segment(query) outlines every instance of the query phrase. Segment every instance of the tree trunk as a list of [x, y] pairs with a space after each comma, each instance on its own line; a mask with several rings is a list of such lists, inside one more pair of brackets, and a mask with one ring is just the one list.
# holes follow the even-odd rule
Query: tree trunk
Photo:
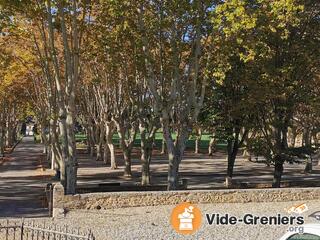
[[155, 132], [156, 132], [156, 128], [155, 128], [151, 130], [149, 129], [150, 132], [148, 134], [147, 131], [146, 125], [142, 120], [139, 125], [139, 129], [141, 138], [140, 146], [141, 144], [141, 156], [142, 172], [141, 185], [145, 186], [146, 185], [150, 185], [151, 180], [150, 173], [150, 166], [152, 154], [153, 145]]
[[304, 170], [304, 173], [312, 173], [312, 158], [311, 156], [307, 156], [306, 161], [305, 159], [306, 163], [305, 168]]
[[106, 133], [106, 139], [107, 145], [109, 149], [110, 153], [110, 159], [111, 169], [117, 169], [117, 164], [115, 156], [115, 152], [114, 145], [112, 140], [114, 131], [115, 130], [114, 123], [112, 122], [110, 122], [106, 124], [106, 129], [105, 127]]
[[120, 139], [120, 143], [123, 154], [125, 165], [124, 176], [128, 177], [132, 177], [131, 166], [131, 154], [135, 139], [137, 131], [137, 126], [133, 123], [131, 128], [126, 128], [123, 119], [119, 119], [121, 120], [115, 123], [117, 128], [118, 134]]
[[41, 134], [40, 132], [41, 138], [41, 142], [44, 146], [43, 153], [47, 155], [48, 153], [49, 155], [48, 147], [49, 149], [49, 142], [46, 135], [45, 130], [45, 128], [43, 127], [41, 127]]
[[185, 148], [185, 144], [187, 140], [188, 136], [188, 128], [182, 126], [179, 133], [178, 132], [176, 140], [177, 141], [173, 142], [171, 135], [168, 121], [164, 120], [163, 128], [164, 136], [166, 143], [168, 154], [169, 163], [168, 170], [168, 182], [167, 189], [170, 190], [174, 190], [178, 189], [179, 183], [179, 167]]
[[168, 183], [167, 190], [174, 190], [178, 189], [179, 177], [178, 172], [179, 168], [179, 164], [181, 161], [181, 156], [178, 151], [175, 151], [175, 147], [173, 146], [168, 146], [172, 144], [167, 144], [168, 150], [169, 165], [168, 170]]
[[152, 148], [148, 147], [141, 147], [141, 154], [142, 170], [142, 174], [141, 185], [143, 186], [150, 185], [151, 181], [150, 170], [151, 156]]
[[251, 161], [252, 158], [250, 153], [246, 147], [243, 151], [243, 156], [246, 160]]
[[312, 146], [311, 145], [310, 129], [309, 128], [305, 128], [303, 132], [303, 146], [308, 147]]
[[105, 164], [108, 164], [109, 161], [108, 156], [109, 155], [108, 152], [108, 146], [106, 140], [104, 141], [103, 152], [103, 160]]
[[102, 150], [102, 143], [99, 141], [96, 147], [97, 150], [95, 151], [97, 151], [96, 156], [96, 161], [101, 161], [102, 159], [102, 152], [101, 154]]
[[79, 77], [79, 40], [77, 18], [78, 18], [77, 3], [75, 0], [72, 1], [72, 5], [71, 26], [66, 27], [65, 2], [59, 0], [55, 6], [57, 14], [54, 19], [60, 19], [60, 28], [62, 39], [63, 57], [63, 61], [58, 61], [55, 33], [56, 29], [53, 24], [52, 7], [52, 2], [48, 0], [46, 4], [48, 34], [48, 38], [43, 40], [45, 45], [48, 39], [50, 61], [52, 61], [52, 66], [56, 90], [56, 96], [59, 120], [59, 125], [61, 141], [57, 138], [56, 142], [61, 150], [61, 160], [60, 164], [61, 176], [61, 181], [66, 191], [66, 194], [74, 194], [76, 190], [77, 172], [76, 144], [74, 130], [75, 108], [75, 89], [77, 85]]
[[287, 149], [288, 147], [288, 127], [283, 127], [282, 130], [282, 147], [283, 149]]
[[0, 156], [3, 157], [4, 157], [4, 148], [5, 150], [4, 144], [5, 146], [4, 141], [4, 135], [3, 126], [0, 126]]
[[56, 160], [57, 162], [56, 157], [54, 150], [53, 149], [53, 147], [48, 155], [52, 155], [50, 156], [51, 162], [51, 170], [56, 170], [57, 163]]
[[97, 148], [96, 161], [101, 161], [104, 159], [102, 158], [103, 154], [102, 147], [104, 139], [104, 133], [102, 125], [100, 125], [97, 131], [97, 137], [98, 141]]
[[227, 162], [228, 160], [227, 176], [231, 178], [233, 177], [233, 173], [236, 157], [238, 150], [239, 149], [232, 149], [234, 150], [230, 153], [228, 153]]
[[91, 137], [91, 131], [90, 127], [91, 128], [89, 124], [85, 126], [86, 142], [87, 148], [87, 152], [90, 156], [91, 154], [91, 144], [92, 146], [91, 142], [92, 144]]
[[128, 147], [123, 147], [123, 152], [125, 167], [124, 172], [124, 176], [126, 177], [130, 177], [132, 176], [131, 167], [131, 149], [126, 148]]
[[313, 143], [315, 147], [318, 147], [319, 143], [317, 135], [318, 135], [318, 132], [315, 130], [313, 130], [312, 133]]
[[8, 124], [6, 128], [6, 146], [11, 147], [13, 146], [13, 141], [12, 137], [13, 133], [12, 132], [13, 130], [8, 121]]
[[165, 154], [166, 145], [165, 144], [165, 140], [163, 137], [162, 142], [161, 149], [161, 153], [159, 154]]
[[272, 186], [274, 188], [280, 188], [282, 175], [283, 173], [283, 166], [284, 162], [280, 155], [276, 155], [274, 159], [275, 164], [274, 173], [273, 181]]
[[67, 185], [67, 194], [75, 194], [76, 192], [77, 178], [77, 171], [78, 165], [76, 155], [76, 143], [74, 129], [74, 111], [73, 107], [76, 106], [72, 103], [71, 103], [68, 109], [70, 110], [67, 113], [67, 129], [68, 149], [68, 157], [66, 165]]
[[199, 152], [199, 147], [202, 136], [202, 132], [200, 127], [199, 129], [198, 127], [195, 141], [195, 153], [198, 154]]
[[213, 136], [210, 140], [208, 150], [208, 155], [211, 156], [212, 156], [215, 151], [215, 148], [216, 142], [214, 137]]
[[227, 160], [228, 164], [227, 169], [226, 186], [229, 187], [233, 186], [232, 185], [232, 181], [234, 166], [236, 158], [238, 151], [238, 147], [239, 147], [238, 143], [238, 139], [233, 140], [229, 140], [228, 143], [228, 153]]
[[55, 170], [56, 174], [55, 173], [55, 178], [60, 180], [62, 184], [65, 184], [66, 180], [65, 171], [65, 163], [63, 158], [62, 160], [62, 148], [61, 150], [58, 134], [57, 123], [57, 119], [52, 117], [49, 121], [50, 130], [49, 131], [49, 146], [50, 152], [48, 152], [48, 157], [51, 161], [51, 169]]
[[118, 168], [115, 155], [114, 145], [111, 141], [111, 143], [108, 142], [108, 146], [110, 153], [110, 165], [111, 163], [110, 168], [112, 169], [116, 169]]
[[194, 153], [197, 154], [199, 153], [199, 143], [200, 139], [197, 137], [196, 136], [195, 143], [195, 149]]
[[94, 158], [95, 146], [96, 141], [94, 140], [96, 139], [95, 136], [95, 130], [93, 126], [91, 126], [93, 125], [89, 126], [88, 134], [87, 139], [88, 137], [89, 150], [89, 154], [91, 159], [93, 159]]
[[295, 127], [291, 127], [293, 128], [289, 128], [291, 129], [290, 140], [290, 147], [294, 147], [293, 148], [295, 147], [297, 135], [298, 135], [297, 130]]
[[61, 176], [61, 170], [60, 172], [61, 164], [64, 165], [61, 160], [58, 160], [59, 157], [57, 155], [57, 151], [52, 148], [49, 155], [51, 155], [51, 169], [55, 171], [55, 178], [59, 178], [57, 179], [61, 180], [61, 178], [65, 179], [65, 176]]

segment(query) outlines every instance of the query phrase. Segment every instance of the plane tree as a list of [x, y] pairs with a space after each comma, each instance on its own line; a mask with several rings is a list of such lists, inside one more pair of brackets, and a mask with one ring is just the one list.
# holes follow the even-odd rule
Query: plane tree
[[[155, 109], [154, 110], [159, 116], [167, 149], [169, 163], [168, 172], [168, 190], [173, 190], [178, 188], [179, 182], [179, 166], [181, 162], [188, 138], [196, 121], [203, 103], [207, 81], [209, 76], [207, 67], [208, 67], [211, 57], [206, 50], [209, 40], [208, 36], [207, 19], [210, 9], [214, 4], [210, 1], [196, 1], [188, 2], [174, 1], [166, 2], [158, 1], [160, 2], [142, 3], [137, 6], [136, 10], [138, 30], [141, 45], [140, 52], [143, 58], [145, 65], [144, 75], [150, 92], [153, 96]], [[175, 132], [175, 138], [172, 136]]]
[[61, 159], [60, 166], [61, 180], [68, 194], [75, 193], [76, 187], [77, 171], [76, 145], [74, 132], [75, 118], [75, 105], [76, 87], [79, 82], [81, 48], [82, 38], [82, 33], [85, 28], [87, 13], [89, 9], [89, 1], [81, 2], [76, 0], [68, 1], [56, 1], [49, 0], [45, 1], [2, 1], [1, 4], [6, 7], [10, 8], [15, 15], [10, 16], [14, 19], [18, 16], [24, 19], [22, 22], [29, 24], [30, 28], [24, 28], [34, 40], [36, 51], [43, 73], [43, 78], [55, 89], [51, 93], [54, 97], [56, 101], [56, 107], [55, 112], [51, 114], [57, 116], [59, 128], [59, 139], [57, 142], [61, 151]]
[[[214, 15], [213, 22], [216, 30], [217, 50], [219, 54], [216, 63], [216, 77], [221, 79], [221, 87], [213, 87], [213, 91], [218, 91], [216, 104], [218, 113], [216, 118], [222, 120], [223, 136], [228, 140], [228, 168], [227, 175], [232, 177], [232, 171], [239, 143], [243, 143], [248, 131], [246, 125], [253, 127], [255, 141], [260, 141], [262, 148], [259, 153], [264, 155], [268, 162], [275, 165], [273, 187], [279, 187], [285, 161], [292, 161], [292, 152], [288, 151], [287, 140], [288, 128], [291, 122], [296, 105], [305, 101], [305, 95], [310, 89], [311, 80], [316, 72], [318, 59], [314, 50], [319, 38], [315, 30], [318, 14], [314, 3], [306, 3], [302, 5], [297, 1], [278, 1], [271, 2], [267, 1], [235, 1], [223, 3], [217, 7]], [[243, 137], [238, 140], [241, 133]]]
[[32, 54], [24, 48], [23, 42], [20, 40], [18, 35], [10, 33], [9, 28], [16, 29], [12, 22], [5, 26], [4, 25], [2, 30], [4, 34], [0, 34], [0, 104], [1, 108], [0, 117], [0, 155], [3, 156], [6, 147], [12, 147], [16, 142], [22, 126], [21, 121], [30, 109], [30, 105], [31, 101], [28, 97], [28, 93], [32, 91], [32, 77], [29, 71], [31, 69], [37, 69]]
[[[295, 108], [300, 104], [308, 101], [308, 92], [313, 88], [314, 78], [318, 71], [319, 62], [317, 48], [316, 47], [319, 43], [319, 38], [317, 29], [319, 26], [319, 10], [316, 4], [307, 2], [302, 6], [296, 1], [286, 2], [279, 1], [279, 2], [265, 7], [270, 8], [270, 14], [266, 14], [265, 17], [271, 23], [269, 29], [263, 28], [259, 35], [271, 50], [269, 57], [263, 66], [264, 73], [261, 77], [260, 83], [264, 85], [266, 90], [265, 95], [267, 96], [260, 106], [259, 111], [260, 112], [259, 119], [261, 126], [260, 130], [262, 131], [270, 158], [275, 167], [273, 183], [273, 187], [280, 187], [281, 179], [283, 171], [283, 165], [285, 161], [292, 161], [292, 155], [294, 155], [288, 148], [288, 142], [287, 138], [289, 125], [292, 120]], [[285, 18], [281, 17], [281, 14], [285, 14]]]

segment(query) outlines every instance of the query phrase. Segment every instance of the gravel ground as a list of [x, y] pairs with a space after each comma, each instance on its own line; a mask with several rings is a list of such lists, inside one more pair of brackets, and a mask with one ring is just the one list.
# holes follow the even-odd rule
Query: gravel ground
[[[223, 240], [237, 240], [241, 239], [246, 240], [269, 240], [278, 239], [289, 229], [288, 225], [273, 226], [261, 225], [257, 226], [251, 225], [246, 225], [242, 223], [232, 226], [212, 225], [208, 225], [204, 213], [218, 213], [223, 214], [227, 213], [242, 218], [244, 214], [249, 213], [259, 216], [265, 215], [272, 216], [279, 214], [289, 216], [285, 209], [304, 202], [279, 202], [281, 203], [273, 203], [217, 204], [201, 204], [197, 205], [202, 212], [203, 217], [201, 229], [194, 234], [189, 236], [178, 235], [171, 227], [169, 222], [171, 212], [174, 206], [141, 207], [104, 210], [69, 212], [65, 218], [47, 219], [49, 218], [38, 219], [35, 221], [46, 221], [48, 225], [51, 222], [57, 223], [61, 225], [67, 224], [69, 227], [86, 229], [90, 228], [94, 233], [97, 240], [158, 240], [180, 239]], [[316, 220], [307, 216], [316, 211], [320, 211], [320, 200], [305, 202], [310, 210], [302, 214], [306, 223], [316, 222]]]

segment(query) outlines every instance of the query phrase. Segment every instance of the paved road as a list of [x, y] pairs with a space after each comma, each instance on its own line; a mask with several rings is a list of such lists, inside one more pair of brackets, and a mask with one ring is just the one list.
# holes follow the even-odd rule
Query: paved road
[[9, 155], [10, 160], [5, 162], [0, 168], [0, 217], [42, 217], [47, 216], [48, 211], [44, 206], [43, 197], [41, 197], [44, 193], [45, 182], [41, 176], [43, 173], [38, 169], [40, 159], [42, 152], [42, 144], [34, 144], [33, 137], [25, 137], [15, 149], [13, 153]]

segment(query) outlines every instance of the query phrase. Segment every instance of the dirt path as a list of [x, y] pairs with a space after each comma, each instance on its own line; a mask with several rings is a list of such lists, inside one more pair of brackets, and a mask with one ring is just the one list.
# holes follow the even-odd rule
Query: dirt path
[[[179, 167], [179, 171], [180, 177], [188, 180], [188, 189], [220, 189], [225, 187], [224, 184], [227, 166], [226, 155], [223, 151], [216, 152], [210, 157], [205, 154], [195, 154], [189, 151], [185, 155]], [[132, 156], [132, 178], [123, 177], [124, 167], [124, 163], [122, 154], [119, 150], [117, 153], [117, 160], [119, 168], [115, 170], [110, 169], [110, 163], [106, 164], [102, 161], [96, 161], [92, 159], [86, 154], [82, 153], [78, 154], [79, 167], [78, 172], [78, 186], [84, 186], [92, 184], [111, 183], [116, 183], [135, 184], [140, 182], [141, 178], [141, 164], [139, 152], [137, 150]], [[236, 160], [234, 168], [234, 182], [246, 184], [250, 187], [254, 186], [261, 188], [268, 186], [270, 187], [273, 179], [274, 166], [268, 166], [262, 162], [262, 158], [257, 162], [246, 161], [243, 156], [239, 154]], [[284, 173], [282, 179], [283, 187], [304, 187], [308, 184], [309, 187], [320, 186], [320, 168], [315, 161], [313, 165], [313, 170], [311, 174], [304, 173], [305, 164], [294, 164], [284, 163]], [[160, 155], [158, 151], [153, 154], [150, 167], [151, 173], [151, 182], [154, 184], [160, 184], [165, 185], [167, 182], [167, 172], [168, 164], [167, 155]]]
[[42, 145], [33, 143], [33, 137], [25, 137], [18, 146], [17, 146], [12, 154], [8, 155], [9, 159], [0, 167], [0, 217], [43, 217], [49, 215], [43, 199], [45, 185], [46, 183], [42, 176], [43, 173], [38, 169], [39, 165], [39, 160], [42, 154]]

